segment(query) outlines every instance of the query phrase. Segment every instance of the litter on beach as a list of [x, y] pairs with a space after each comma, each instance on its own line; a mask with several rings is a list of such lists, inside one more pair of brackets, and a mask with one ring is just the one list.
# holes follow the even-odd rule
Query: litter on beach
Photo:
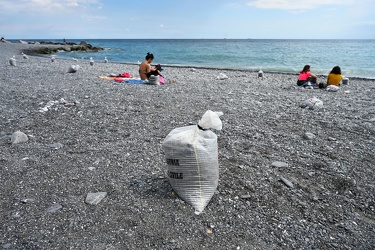
[[194, 207], [196, 215], [201, 213], [210, 201], [216, 190], [218, 184], [219, 176], [218, 149], [217, 138], [216, 134], [209, 129], [221, 130], [222, 124], [220, 117], [223, 113], [208, 110], [202, 117], [198, 124], [173, 129], [164, 140], [162, 145], [165, 155], [168, 171], [168, 178], [172, 187], [179, 196], [186, 202]]

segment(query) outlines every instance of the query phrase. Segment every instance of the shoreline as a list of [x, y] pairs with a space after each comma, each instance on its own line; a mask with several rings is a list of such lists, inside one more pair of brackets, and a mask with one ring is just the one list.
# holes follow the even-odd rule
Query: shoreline
[[[249, 69], [250, 70], [243, 69], [223, 68], [215, 67], [195, 66], [184, 65], [166, 64], [161, 64], [161, 66], [169, 67], [171, 68], [176, 67], [174, 68], [190, 69], [194, 68], [195, 69], [213, 70], [216, 71], [236, 71], [245, 73], [248, 72], [254, 73], [258, 73], [258, 71]], [[266, 74], [272, 74], [291, 75], [296, 76], [297, 79], [298, 77], [298, 73], [287, 72], [267, 71], [262, 71]], [[375, 80], [375, 77], [373, 78], [350, 76], [345, 76], [350, 79], [367, 80]], [[108, 63], [131, 65], [138, 65], [140, 64], [129, 62], [124, 62], [112, 61]], [[317, 76], [325, 78], [329, 75], [326, 74], [316, 74]], [[58, 58], [60, 59], [67, 60], [71, 60], [71, 59], [63, 57]], [[89, 62], [89, 59], [79, 59], [85, 61]], [[42, 56], [43, 58], [43, 55], [35, 55], [38, 56]]]
[[[172, 67], [178, 68], [189, 69], [193, 68], [198, 69], [212, 70], [233, 71], [243, 72], [244, 73], [249, 72], [254, 73], [258, 73], [258, 71], [256, 70], [252, 70], [227, 68], [223, 67], [223, 68], [216, 67], [194, 66], [185, 65], [165, 64], [161, 64], [162, 66], [169, 67], [174, 68]], [[287, 72], [267, 71], [262, 71], [266, 74], [275, 74], [288, 75], [292, 75], [298, 77], [298, 73]], [[345, 76], [350, 79], [367, 80], [375, 80], [375, 78], [367, 77]], [[112, 61], [108, 63], [112, 63], [115, 64], [132, 65], [138, 65], [140, 64], [129, 62]], [[35, 54], [35, 56], [37, 56], [49, 58], [51, 56], [39, 54]], [[325, 78], [329, 75], [326, 74], [316, 74], [317, 76]], [[71, 60], [70, 58], [64, 57], [59, 57], [59, 59], [66, 60]], [[89, 59], [78, 59], [84, 61], [89, 61]], [[53, 54], [58, 56], [58, 53]], [[65, 52], [63, 53], [67, 53], [69, 52]], [[73, 53], [75, 52], [70, 52]]]
[[[198, 66], [167, 64], [162, 64], [163, 66], [181, 68], [194, 68], [198, 69], [219, 70], [224, 70], [244, 72], [248, 72], [257, 73], [258, 71], [259, 70], [236, 69], [232, 68], [220, 67], [216, 67]], [[52, 54], [45, 55], [43, 54], [37, 53], [38, 49], [42, 48], [46, 48], [50, 47], [51, 49], [55, 49], [59, 47], [60, 46], [61, 48], [61, 45], [39, 44], [23, 44], [24, 45], [39, 46], [37, 47], [31, 48], [31, 51], [33, 51], [33, 55], [39, 56], [43, 57], [43, 56], [47, 57], [51, 55], [52, 55]], [[279, 74], [293, 75], [297, 75], [298, 77], [298, 73], [287, 72], [277, 71], [271, 71], [263, 70], [264, 73]], [[368, 80], [374, 80], [375, 78], [375, 77], [364, 77], [345, 75], [347, 77], [351, 79]], [[137, 65], [137, 63], [129, 62], [112, 61], [109, 63], [115, 63], [129, 65]], [[327, 77], [328, 74], [315, 74], [321, 77]], [[59, 57], [61, 59], [71, 60], [69, 59], [71, 58], [63, 57]], [[24, 52], [30, 52], [30, 50], [25, 48]], [[54, 52], [53, 55], [57, 55], [58, 57], [59, 52]], [[63, 53], [75, 53], [75, 51], [70, 52], [66, 51]], [[67, 47], [71, 47], [73, 45], [62, 45]], [[11, 44], [20, 44], [22, 43], [15, 43], [11, 42]], [[90, 59], [79, 59], [88, 61]]]

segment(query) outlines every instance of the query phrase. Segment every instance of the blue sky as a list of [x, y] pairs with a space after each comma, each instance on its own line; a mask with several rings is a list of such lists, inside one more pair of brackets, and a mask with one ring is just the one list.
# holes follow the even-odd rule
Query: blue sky
[[242, 38], [265, 39], [375, 39], [375, 0], [369, 0], [161, 0], [149, 1], [129, 0], [125, 1], [107, 0], [0, 0], [0, 35], [8, 39], [63, 39], [145, 38]]

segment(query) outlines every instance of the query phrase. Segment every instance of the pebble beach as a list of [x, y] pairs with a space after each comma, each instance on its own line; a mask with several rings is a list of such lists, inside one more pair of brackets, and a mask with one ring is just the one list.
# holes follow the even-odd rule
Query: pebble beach
[[[159, 85], [119, 83], [98, 77], [126, 72], [138, 78], [138, 65], [96, 61], [91, 66], [88, 60], [73, 60], [57, 58], [53, 63], [50, 56], [29, 55], [27, 60], [20, 53], [33, 51], [38, 45], [11, 43], [0, 43], [0, 194], [1, 198], [0, 221], [0, 246], [4, 249], [241, 249], [373, 249], [375, 245], [375, 145], [375, 79], [354, 78], [348, 75], [349, 83], [332, 92], [322, 89], [304, 89], [296, 85], [297, 75], [265, 72], [263, 77], [258, 77], [258, 72], [233, 70], [163, 66], [166, 84]], [[201, 214], [196, 215], [193, 208], [175, 194], [166, 176], [167, 166], [161, 144], [171, 129], [196, 124], [207, 110], [222, 111], [223, 130], [217, 131], [219, 156], [219, 184], [214, 196]], [[302, 104], [315, 96], [323, 105], [310, 108]], [[77, 73], [67, 73], [71, 65], [80, 65]], [[16, 66], [11, 66], [9, 60], [15, 54]], [[326, 82], [326, 76], [319, 75], [318, 81]]]

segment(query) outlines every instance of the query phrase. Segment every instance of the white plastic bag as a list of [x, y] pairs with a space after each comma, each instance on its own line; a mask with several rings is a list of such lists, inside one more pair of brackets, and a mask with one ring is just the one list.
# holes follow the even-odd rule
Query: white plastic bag
[[300, 106], [302, 108], [306, 108], [308, 107], [310, 109], [317, 109], [322, 107], [323, 106], [323, 102], [319, 99], [315, 97], [311, 98], [308, 98], [310, 99], [304, 101]]
[[326, 87], [326, 91], [331, 92], [337, 92], [340, 88], [340, 87], [333, 85], [329, 85]]
[[228, 76], [223, 73], [220, 73], [217, 77], [218, 80], [223, 80], [228, 79]]
[[220, 118], [221, 112], [215, 112], [208, 110], [202, 117], [198, 124], [174, 129], [170, 132], [164, 140], [162, 145], [165, 155], [168, 171], [168, 177], [172, 187], [179, 197], [189, 204], [193, 206], [196, 214], [201, 213], [207, 205], [213, 196], [218, 184], [219, 174], [217, 135], [208, 129], [212, 128], [221, 131], [222, 125]]
[[78, 65], [71, 65], [68, 70], [68, 73], [75, 73], [79, 70], [80, 66]]
[[11, 66], [16, 66], [16, 59], [14, 55], [12, 58], [10, 58], [9, 62]]

